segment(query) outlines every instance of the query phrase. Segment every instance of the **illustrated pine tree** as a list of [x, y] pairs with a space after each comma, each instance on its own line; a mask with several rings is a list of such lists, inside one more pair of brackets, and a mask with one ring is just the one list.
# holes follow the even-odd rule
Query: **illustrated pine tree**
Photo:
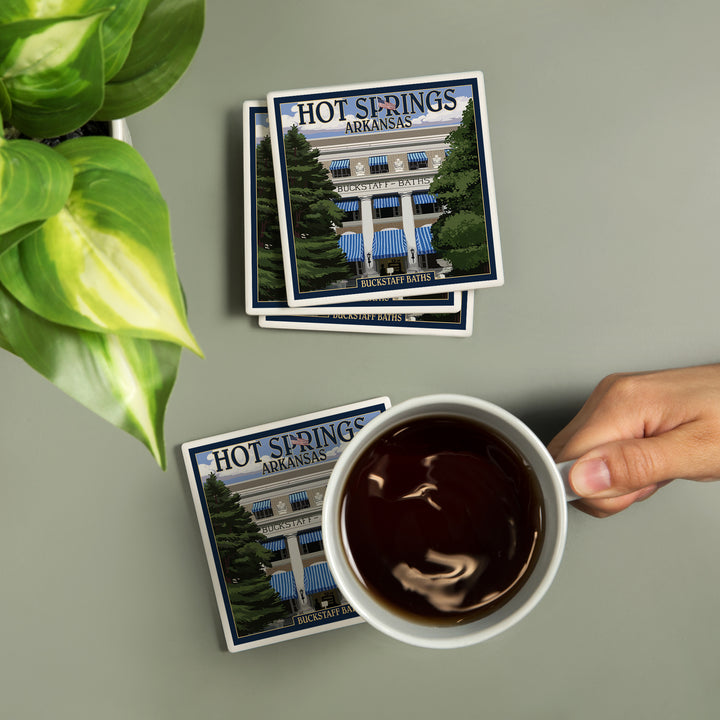
[[312, 147], [296, 125], [285, 134], [285, 154], [294, 239], [299, 289], [304, 292], [329, 288], [333, 283], [353, 276], [345, 254], [339, 246], [338, 239], [333, 226], [341, 226], [344, 213], [337, 207], [336, 202], [341, 200], [326, 170], [318, 160], [319, 150]]
[[469, 102], [464, 110], [461, 122], [446, 138], [451, 148], [429, 188], [429, 192], [435, 195], [443, 206], [443, 212], [432, 226], [433, 245], [439, 257], [452, 263], [451, 276], [481, 274], [489, 272], [489, 258], [486, 226], [473, 103]]
[[241, 506], [239, 496], [233, 493], [216, 477], [215, 473], [211, 473], [203, 484], [214, 535], [236, 627], [240, 636], [261, 631], [273, 621], [285, 617], [286, 609], [263, 570], [263, 565], [269, 565], [271, 552], [261, 545], [265, 538], [247, 510]]
[[258, 290], [258, 298], [262, 301], [285, 301], [286, 295], [281, 246], [279, 221], [270, 137], [266, 136], [256, 147], [256, 196], [257, 252], [258, 264], [257, 268]]

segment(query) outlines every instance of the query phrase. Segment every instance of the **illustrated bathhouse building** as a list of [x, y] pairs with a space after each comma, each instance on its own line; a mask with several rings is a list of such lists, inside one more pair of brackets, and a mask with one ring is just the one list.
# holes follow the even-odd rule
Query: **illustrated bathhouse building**
[[265, 547], [272, 551], [271, 565], [265, 568], [271, 584], [287, 607], [289, 619], [292, 615], [339, 606], [345, 602], [329, 570], [324, 551], [321, 526], [321, 512], [329, 471], [318, 466], [308, 466], [262, 478], [228, 485], [229, 490], [240, 493], [240, 504], [250, 512], [261, 533], [266, 536]]
[[432, 241], [431, 227], [442, 211], [435, 195], [429, 194], [429, 187], [449, 149], [446, 138], [453, 126], [368, 134], [366, 143], [359, 141], [358, 136], [308, 140], [320, 153], [318, 159], [326, 169], [342, 199], [338, 204], [345, 214], [341, 227], [336, 228], [340, 245], [358, 276], [370, 276], [434, 271], [439, 275], [452, 269], [441, 259], [436, 259]]

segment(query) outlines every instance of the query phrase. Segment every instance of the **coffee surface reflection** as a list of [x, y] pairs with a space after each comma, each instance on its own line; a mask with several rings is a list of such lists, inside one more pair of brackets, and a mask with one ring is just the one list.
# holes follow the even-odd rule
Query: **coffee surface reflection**
[[490, 614], [518, 592], [535, 565], [543, 540], [543, 501], [535, 474], [520, 455], [502, 436], [478, 423], [464, 418], [444, 415], [418, 418], [390, 429], [361, 454], [350, 471], [343, 494], [340, 520], [346, 554], [358, 578], [378, 601], [411, 620], [434, 624], [452, 624], [471, 621]]

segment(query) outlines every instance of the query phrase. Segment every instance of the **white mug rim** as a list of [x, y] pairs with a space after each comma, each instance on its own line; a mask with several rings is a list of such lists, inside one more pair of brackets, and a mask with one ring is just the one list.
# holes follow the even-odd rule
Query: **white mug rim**
[[[446, 393], [419, 396], [402, 402], [388, 409], [361, 429], [344, 449], [332, 470], [323, 502], [322, 522], [325, 551], [332, 574], [341, 592], [357, 613], [378, 630], [405, 643], [428, 648], [457, 648], [481, 642], [501, 633], [521, 620], [538, 604], [552, 583], [562, 559], [567, 531], [567, 508], [562, 479], [552, 458], [537, 436], [518, 418], [494, 403], [467, 395]], [[342, 545], [339, 505], [348, 471], [360, 453], [381, 433], [406, 418], [436, 415], [466, 415], [470, 411], [482, 413], [497, 420], [502, 427], [494, 429], [504, 436], [507, 430], [518, 434], [515, 438], [505, 438], [517, 446], [519, 440], [525, 446], [519, 449], [527, 459], [528, 450], [545, 471], [541, 479], [546, 516], [554, 530], [549, 537], [547, 527], [538, 565], [533, 572], [532, 583], [528, 581], [518, 595], [505, 606], [484, 619], [457, 626], [437, 626], [409, 621], [394, 614], [373, 599], [364, 588], [351, 567]]]

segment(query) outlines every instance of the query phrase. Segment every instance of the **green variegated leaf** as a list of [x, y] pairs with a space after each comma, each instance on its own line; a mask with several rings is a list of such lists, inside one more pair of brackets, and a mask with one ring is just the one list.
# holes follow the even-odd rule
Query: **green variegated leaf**
[[22, 225], [0, 236], [0, 256], [6, 251], [13, 247], [25, 237], [34, 232], [46, 221], [42, 220], [39, 220]]
[[142, 20], [135, 34], [129, 55], [123, 67], [106, 86], [104, 105], [96, 117], [101, 120], [125, 117], [144, 109], [158, 100], [174, 85], [184, 72], [195, 54], [202, 35], [204, 23], [204, 0], [150, 0]]
[[103, 52], [100, 35], [103, 20], [108, 12], [104, 11], [83, 17], [76, 17], [59, 20], [45, 19], [20, 21], [0, 26], [0, 75], [12, 102], [12, 113], [8, 119], [10, 123], [27, 135], [33, 137], [55, 137], [71, 132], [86, 123], [102, 105], [104, 97]]
[[65, 0], [62, 4], [82, 6], [82, 10], [78, 9], [74, 14], [83, 15], [96, 11], [112, 8], [112, 12], [106, 19], [102, 27], [102, 38], [105, 82], [116, 74], [122, 67], [125, 62], [132, 45], [132, 39], [145, 11], [149, 0], [123, 0], [119, 2], [112, 2], [108, 0]]
[[163, 469], [166, 465], [163, 427], [166, 405], [177, 374], [181, 349], [174, 344], [71, 329], [46, 321], [22, 306], [0, 286], [0, 345], [13, 352], [70, 396], [113, 424], [131, 434], [145, 444]]
[[117, 173], [129, 176], [146, 185], [155, 193], [160, 193], [160, 188], [154, 175], [141, 155], [129, 144], [104, 136], [89, 136], [64, 142], [56, 146], [55, 150], [60, 153], [71, 162], [76, 177], [88, 171], [98, 170], [105, 171], [109, 174]]
[[[67, 159], [46, 145], [28, 140], [6, 140], [0, 137], [0, 235], [28, 223], [45, 219], [61, 210], [69, 196], [73, 181], [73, 167]], [[0, 253], [3, 248], [3, 241], [0, 237]]]
[[145, 181], [147, 168], [138, 153], [126, 144], [110, 138], [96, 137], [68, 141], [56, 147], [76, 169], [74, 186], [64, 209], [49, 219], [37, 230], [0, 256], [0, 280], [14, 297], [35, 313], [53, 322], [88, 330], [175, 342], [202, 354], [188, 327], [184, 304], [173, 257], [167, 207], [156, 186]]
[[4, 0], [0, 6], [0, 24], [4, 24], [20, 20], [29, 19], [35, 16], [31, 7], [36, 4], [35, 0]]
[[11, 99], [2, 80], [0, 78], [0, 137], [3, 133], [2, 128], [3, 126], [2, 117], [9, 118], [12, 112], [12, 104]]
[[3, 329], [0, 323], [0, 348], [12, 353], [13, 351], [8, 339], [7, 339], [3, 333]]
[[13, 22], [21, 20], [57, 18], [88, 15], [98, 11], [112, 9], [112, 13], [107, 18], [102, 28], [103, 57], [105, 78], [110, 78], [121, 68], [128, 54], [132, 41], [132, 36], [143, 15], [148, 0], [123, 0], [117, 3], [110, 0], [55, 0], [51, 2], [44, 0], [3, 0], [0, 4], [0, 24]]

